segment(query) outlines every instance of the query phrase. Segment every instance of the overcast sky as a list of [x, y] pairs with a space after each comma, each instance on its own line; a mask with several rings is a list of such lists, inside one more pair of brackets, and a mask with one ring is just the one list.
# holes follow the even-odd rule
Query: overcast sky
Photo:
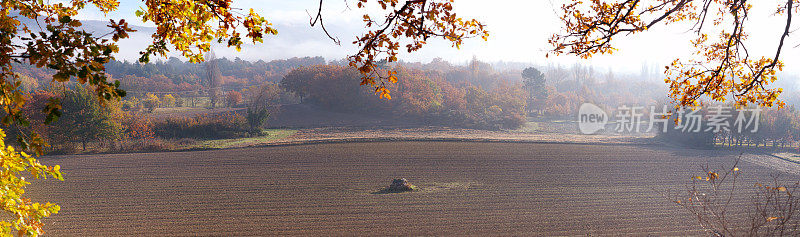
[[[626, 72], [638, 72], [643, 64], [661, 67], [668, 65], [676, 57], [689, 57], [693, 53], [688, 42], [694, 37], [686, 25], [659, 26], [648, 32], [622, 38], [614, 43], [619, 51], [612, 55], [597, 56], [589, 60], [579, 60], [573, 56], [544, 57], [550, 47], [546, 39], [562, 29], [557, 13], [563, 1], [559, 0], [495, 0], [491, 1], [471, 0], [457, 0], [454, 4], [455, 10], [462, 18], [475, 18], [487, 24], [491, 35], [488, 42], [476, 39], [466, 41], [459, 51], [442, 40], [434, 39], [419, 52], [401, 55], [401, 60], [429, 62], [433, 58], [440, 57], [455, 63], [463, 63], [475, 56], [484, 61], [510, 61], [543, 64], [551, 63], [568, 65], [578, 62], [589, 64], [602, 71], [610, 70]], [[216, 46], [217, 54], [229, 58], [238, 57], [248, 60], [268, 60], [307, 56], [322, 56], [330, 60], [343, 58], [357, 49], [350, 43], [365, 30], [360, 20], [363, 13], [353, 6], [348, 10], [343, 0], [326, 0], [324, 15], [329, 32], [341, 39], [343, 44], [338, 46], [328, 39], [319, 28], [310, 28], [308, 12], [315, 12], [319, 2], [315, 0], [235, 0], [235, 6], [246, 9], [250, 7], [275, 24], [279, 32], [279, 36], [271, 36], [259, 45], [248, 44], [241, 52]], [[773, 56], [784, 21], [781, 17], [770, 15], [779, 4], [774, 0], [761, 0], [754, 6], [747, 30], [751, 33], [749, 47], [751, 55]], [[101, 20], [125, 18], [137, 25], [152, 26], [136, 20], [134, 12], [142, 5], [141, 1], [122, 0], [119, 11], [106, 16], [90, 8], [80, 14], [82, 19]], [[148, 41], [147, 34], [141, 33], [121, 43], [122, 50], [117, 57], [122, 60], [135, 60]], [[793, 74], [800, 72], [792, 66], [800, 62], [796, 45], [800, 44], [799, 37], [792, 37], [789, 41], [783, 58], [787, 65], [786, 71]]]

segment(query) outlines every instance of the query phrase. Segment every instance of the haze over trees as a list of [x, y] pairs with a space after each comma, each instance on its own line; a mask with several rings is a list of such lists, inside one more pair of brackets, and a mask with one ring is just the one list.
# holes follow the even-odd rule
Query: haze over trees
[[394, 69], [399, 82], [386, 87], [395, 92], [392, 100], [373, 100], [374, 93], [352, 82], [359, 80], [358, 72], [345, 66], [327, 65], [318, 66], [298, 68], [287, 74], [281, 84], [284, 88], [300, 97], [302, 102], [318, 106], [323, 109], [346, 112], [389, 114], [432, 124], [439, 124], [451, 126], [493, 129], [516, 129], [525, 123], [525, 97], [518, 82], [509, 82], [497, 81], [491, 83], [491, 90], [487, 91], [469, 81], [451, 82], [446, 79], [446, 74], [459, 72], [468, 68], [446, 68], [444, 72], [406, 68], [401, 66]]
[[564, 24], [564, 32], [555, 34], [550, 39], [554, 54], [572, 54], [585, 58], [589, 58], [596, 54], [612, 54], [615, 50], [613, 44], [617, 38], [633, 35], [650, 29], [686, 21], [690, 26], [689, 30], [697, 36], [691, 42], [694, 47], [696, 57], [675, 59], [671, 64], [666, 66], [666, 81], [669, 86], [669, 96], [677, 106], [698, 106], [702, 97], [722, 103], [730, 98], [738, 107], [753, 104], [768, 107], [775, 105], [782, 107], [785, 103], [777, 98], [784, 89], [769, 87], [777, 78], [776, 74], [785, 66], [780, 60], [786, 38], [790, 33], [791, 25], [798, 3], [793, 0], [782, 1], [773, 12], [785, 18], [784, 30], [774, 41], [779, 43], [776, 50], [764, 56], [757, 56], [759, 52], [749, 51], [745, 40], [749, 34], [745, 27], [752, 19], [748, 17], [753, 6], [751, 1], [727, 1], [707, 0], [696, 2], [689, 0], [673, 0], [669, 1], [626, 1], [610, 3], [603, 1], [596, 1], [585, 3], [578, 1], [562, 5], [561, 19]]
[[[77, 14], [87, 6], [94, 6], [104, 13], [116, 12], [119, 2], [115, 0], [75, 0], [68, 3], [41, 1], [3, 1], [0, 20], [0, 106], [3, 110], [2, 126], [15, 131], [0, 130], [0, 138], [8, 134], [17, 138], [13, 147], [0, 140], [3, 168], [0, 172], [0, 203], [7, 216], [0, 221], [0, 234], [38, 235], [43, 233], [42, 219], [58, 212], [60, 207], [51, 203], [39, 204], [21, 196], [27, 183], [21, 174], [62, 179], [59, 166], [41, 165], [35, 157], [43, 155], [50, 141], [60, 148], [81, 144], [83, 149], [95, 141], [110, 147], [142, 146], [133, 142], [150, 141], [149, 145], [160, 145], [156, 139], [196, 139], [259, 136], [271, 112], [267, 110], [271, 105], [291, 103], [312, 104], [327, 110], [371, 114], [390, 114], [406, 119], [447, 126], [501, 130], [521, 128], [530, 114], [565, 118], [572, 115], [574, 108], [585, 102], [604, 103], [608, 106], [656, 99], [659, 90], [649, 81], [636, 81], [620, 86], [620, 79], [610, 72], [604, 79], [592, 68], [576, 64], [570, 68], [551, 65], [545, 69], [497, 70], [487, 63], [474, 59], [464, 66], [456, 66], [440, 60], [426, 64], [402, 63], [398, 57], [400, 50], [411, 53], [422, 49], [430, 39], [441, 39], [458, 49], [466, 38], [489, 38], [487, 26], [476, 19], [463, 19], [455, 13], [452, 0], [399, 1], [395, 0], [355, 0], [355, 7], [365, 9], [373, 4], [378, 14], [361, 16], [366, 32], [352, 42], [359, 49], [344, 60], [328, 63], [322, 58], [297, 58], [271, 62], [216, 59], [210, 52], [214, 42], [240, 50], [244, 41], [260, 42], [279, 31], [255, 11], [243, 12], [233, 7], [231, 0], [211, 1], [178, 0], [168, 1], [144, 0], [145, 7], [135, 13], [140, 21], [155, 24], [157, 28], [137, 64], [114, 61], [118, 41], [134, 31], [125, 20], [110, 20], [104, 35], [90, 33], [83, 29]], [[744, 42], [750, 6], [747, 1], [725, 1], [707, 0], [695, 5], [689, 0], [673, 0], [645, 4], [640, 1], [573, 3], [562, 5], [566, 33], [554, 35], [551, 39], [554, 54], [573, 54], [586, 58], [598, 53], [613, 53], [612, 39], [669, 23], [684, 21], [693, 22], [697, 38], [692, 41], [700, 58], [675, 60], [667, 69], [667, 95], [679, 106], [699, 105], [703, 97], [723, 103], [730, 94], [736, 106], [752, 104], [783, 107], [785, 103], [777, 98], [783, 89], [770, 87], [784, 65], [779, 60], [785, 40], [790, 31], [793, 12], [798, 9], [794, 0], [789, 0], [776, 9], [777, 14], [786, 16], [786, 25], [774, 57], [751, 57]], [[750, 139], [756, 144], [769, 140], [776, 144], [793, 138], [795, 132], [783, 132], [797, 123], [781, 118], [795, 116], [791, 109], [768, 118], [766, 134], [726, 134], [728, 145]], [[226, 107], [227, 111], [209, 116], [199, 115], [153, 120], [143, 114], [180, 105], [195, 107]], [[328, 33], [323, 22], [323, 0], [316, 14], [311, 16], [311, 26], [319, 26], [335, 45], [341, 42]], [[165, 57], [173, 50], [189, 60], [189, 64], [173, 58], [166, 62], [150, 63], [154, 57]], [[707, 29], [729, 26], [719, 34], [717, 41], [709, 42]]]
[[[64, 83], [74, 78], [81, 84], [86, 84], [91, 87], [102, 104], [124, 97], [125, 93], [119, 81], [111, 81], [105, 73], [105, 64], [113, 59], [112, 53], [119, 51], [115, 41], [127, 37], [132, 30], [124, 20], [110, 20], [108, 35], [95, 35], [80, 29], [81, 21], [73, 18], [87, 5], [92, 5], [104, 13], [115, 11], [120, 3], [116, 0], [86, 1], [78, 0], [67, 4], [31, 1], [13, 1], [3, 2], [0, 17], [2, 37], [0, 64], [0, 89], [5, 115], [2, 121], [7, 126], [14, 124], [24, 126], [30, 125], [21, 113], [26, 101], [19, 89], [21, 83], [14, 83], [19, 76], [14, 73], [13, 64], [26, 63], [41, 68], [47, 67], [56, 71], [52, 78], [54, 82]], [[145, 7], [135, 13], [143, 22], [153, 22], [158, 28], [151, 43], [141, 54], [140, 62], [148, 63], [151, 56], [165, 56], [171, 49], [179, 52], [192, 62], [201, 62], [212, 41], [226, 42], [228, 47], [240, 49], [244, 39], [261, 42], [265, 36], [278, 33], [270, 23], [251, 9], [248, 13], [240, 13], [231, 6], [231, 1], [197, 1], [185, 0], [169, 2], [146, 0]], [[456, 16], [449, 1], [407, 1], [400, 5], [395, 1], [378, 0], [384, 9], [391, 7], [385, 24], [379, 29], [371, 31], [355, 43], [363, 48], [352, 57], [351, 64], [359, 67], [364, 76], [361, 84], [376, 84], [374, 77], [376, 70], [374, 60], [385, 54], [388, 61], [396, 61], [397, 41], [402, 38], [411, 39], [414, 44], [407, 47], [410, 52], [422, 47], [429, 37], [445, 38], [458, 47], [464, 38], [475, 35], [488, 36], [481, 23], [475, 20], [464, 21]], [[2, 221], [2, 230], [5, 235], [17, 231], [19, 235], [37, 235], [43, 233], [41, 219], [58, 211], [58, 207], [48, 203], [44, 205], [23, 201], [20, 196], [26, 183], [18, 178], [20, 171], [29, 170], [37, 177], [47, 174], [61, 178], [57, 168], [42, 166], [34, 159], [4, 147], [4, 159], [9, 161], [2, 172], [9, 178], [2, 181], [5, 190], [15, 190], [2, 194], [3, 208], [12, 218]], [[20, 136], [18, 140], [22, 149], [34, 151], [37, 155], [41, 155], [44, 144], [35, 133], [26, 137]], [[59, 99], [55, 98], [46, 104], [47, 123], [57, 120], [62, 113]], [[377, 23], [365, 16], [365, 25], [369, 28]], [[387, 98], [388, 92], [379, 85], [377, 91]], [[357, 6], [361, 9], [369, 0], [359, 0]], [[317, 14], [317, 22], [322, 26], [322, 14]]]
[[[798, 2], [794, 0], [779, 1], [779, 5], [771, 13], [785, 18], [782, 34], [773, 39], [779, 44], [775, 50], [765, 54], [749, 50], [746, 41], [749, 32], [745, 28], [751, 20], [750, 13], [753, 6], [752, 1], [673, 0], [669, 1], [618, 1], [614, 2], [596, 1], [586, 2], [576, 1], [561, 5], [561, 19], [564, 24], [564, 32], [554, 34], [550, 39], [554, 54], [573, 54], [587, 59], [596, 54], [611, 54], [616, 50], [613, 46], [614, 39], [685, 21], [697, 38], [690, 41], [696, 53], [689, 58], [678, 58], [666, 67], [666, 82], [669, 87], [669, 97], [676, 110], [688, 109], [696, 112], [711, 106], [726, 104], [733, 108], [742, 109], [749, 105], [754, 105], [779, 109], [786, 105], [779, 97], [784, 88], [772, 86], [778, 79], [777, 73], [785, 66], [780, 60], [786, 39], [792, 31], [793, 14], [798, 11]], [[752, 198], [754, 206], [731, 205], [731, 200], [742, 191], [735, 192], [739, 169], [735, 163], [732, 168], [716, 171], [705, 167], [706, 176], [692, 177], [692, 185], [688, 188], [688, 198], [673, 201], [694, 215], [701, 226], [712, 235], [731, 236], [747, 233], [747, 235], [796, 235], [798, 230], [795, 212], [798, 201], [794, 197], [793, 192], [797, 190], [798, 184], [784, 186], [774, 177], [772, 186], [755, 183], [756, 193]], [[775, 147], [792, 133], [792, 119], [798, 116], [792, 107], [788, 113], [771, 111], [771, 117], [760, 121], [769, 124], [765, 130], [751, 131], [731, 130], [714, 133], [702, 126], [694, 133], [675, 132], [671, 129], [661, 135], [694, 144], [716, 145], [719, 137], [723, 145], [740, 146], [744, 143], [757, 145], [772, 140]], [[731, 226], [737, 223], [727, 213], [734, 211], [744, 213], [743, 209], [751, 209], [747, 228], [738, 230]], [[671, 117], [677, 125], [681, 121], [674, 112]], [[762, 1], [757, 4], [771, 4]]]

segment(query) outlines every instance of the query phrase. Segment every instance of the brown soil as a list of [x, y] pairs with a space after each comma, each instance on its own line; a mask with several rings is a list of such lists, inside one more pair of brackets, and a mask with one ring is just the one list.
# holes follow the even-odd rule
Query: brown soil
[[[681, 150], [650, 145], [585, 145], [475, 142], [381, 142], [303, 145], [187, 152], [49, 157], [41, 158], [45, 164], [61, 164], [65, 181], [34, 181], [27, 194], [37, 200], [54, 201], [62, 206], [62, 212], [46, 220], [45, 231], [54, 236], [165, 235], [220, 235], [231, 236], [287, 234], [310, 235], [445, 235], [449, 234], [566, 235], [676, 235], [701, 234], [693, 218], [662, 196], [663, 192], [683, 190], [690, 176], [699, 174], [701, 164], [732, 164], [737, 154], [715, 151]], [[747, 155], [739, 167], [744, 172], [743, 183], [750, 185], [758, 178], [778, 172], [776, 168], [798, 170], [793, 164], [764, 165], [766, 157]], [[393, 179], [401, 177], [411, 180], [422, 191], [396, 194], [373, 194]]]

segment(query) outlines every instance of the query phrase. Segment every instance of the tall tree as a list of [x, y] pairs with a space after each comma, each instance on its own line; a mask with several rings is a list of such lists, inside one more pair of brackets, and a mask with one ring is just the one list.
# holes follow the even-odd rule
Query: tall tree
[[88, 142], [104, 140], [114, 140], [119, 136], [119, 132], [121, 128], [120, 113], [120, 107], [117, 102], [108, 103], [104, 106], [90, 90], [82, 86], [78, 85], [75, 89], [64, 91], [62, 95], [62, 107], [65, 113], [58, 121], [53, 124], [54, 133], [61, 137], [65, 142], [81, 142], [84, 151]]
[[533, 67], [528, 67], [523, 70], [522, 75], [523, 79], [524, 87], [527, 93], [527, 103], [529, 112], [535, 109], [541, 113], [542, 107], [544, 106], [547, 99], [548, 95], [545, 83], [546, 82], [545, 75], [537, 69]]
[[210, 60], [205, 63], [205, 77], [206, 81], [205, 85], [207, 89], [210, 100], [210, 107], [215, 108], [220, 101], [222, 94], [222, 90], [221, 75], [220, 70], [218, 64], [219, 61], [216, 57], [213, 51], [209, 51], [206, 57]]

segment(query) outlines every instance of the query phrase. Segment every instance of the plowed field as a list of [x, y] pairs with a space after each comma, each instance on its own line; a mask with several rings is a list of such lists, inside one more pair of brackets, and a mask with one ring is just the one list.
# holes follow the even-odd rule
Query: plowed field
[[[106, 236], [113, 235], [261, 235], [284, 234], [315, 235], [430, 235], [462, 234], [561, 235], [602, 235], [606, 234], [663, 235], [701, 234], [693, 218], [662, 196], [666, 192], [683, 190], [690, 176], [699, 174], [701, 165], [731, 165], [738, 154], [714, 151], [686, 150], [653, 146], [448, 142], [378, 142], [301, 145], [209, 151], [46, 157], [41, 160], [45, 163], [62, 165], [65, 181], [49, 180], [31, 185], [28, 194], [36, 200], [54, 201], [62, 205], [62, 212], [46, 220], [45, 228], [50, 235]], [[778, 169], [797, 169], [791, 165], [775, 166], [749, 158], [738, 165], [744, 173], [742, 182], [751, 185], [756, 178], [778, 173]], [[395, 194], [374, 194], [378, 190], [400, 176], [423, 189], [419, 192]]]

